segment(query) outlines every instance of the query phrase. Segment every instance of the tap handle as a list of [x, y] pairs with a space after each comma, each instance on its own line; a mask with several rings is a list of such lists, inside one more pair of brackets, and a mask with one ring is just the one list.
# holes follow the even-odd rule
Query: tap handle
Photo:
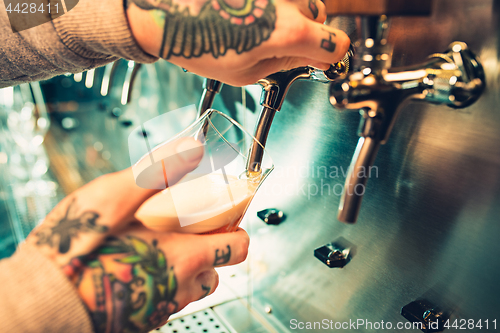
[[312, 68], [311, 69], [311, 79], [317, 81], [326, 83], [331, 82], [335, 80], [342, 79], [346, 77], [348, 73], [352, 71], [353, 59], [355, 55], [355, 49], [353, 44], [351, 44], [348, 51], [340, 61], [336, 63], [330, 65], [328, 69], [324, 71]]
[[356, 149], [351, 162], [341, 198], [339, 206], [338, 217], [339, 221], [347, 223], [354, 223], [356, 222], [361, 205], [367, 182], [372, 172], [373, 164], [380, 146], [380, 141], [370, 137], [361, 137], [358, 142]]
[[132, 91], [134, 82], [138, 72], [142, 65], [133, 61], [128, 61], [127, 71], [125, 75], [125, 78], [124, 83], [122, 88], [121, 103], [123, 105], [125, 105], [129, 103], [131, 99]]
[[[453, 108], [463, 108], [467, 107], [476, 101], [482, 94], [486, 86], [486, 81], [483, 67], [478, 59], [465, 43], [461, 42], [453, 42], [446, 53], [437, 53], [430, 56], [428, 62], [420, 65], [420, 72], [423, 74], [419, 81], [418, 93], [412, 94], [410, 97], [417, 100], [424, 100], [436, 104], [445, 104]], [[412, 70], [393, 73], [389, 71], [384, 75], [385, 82], [396, 82], [399, 77], [410, 74]]]
[[91, 69], [86, 72], [85, 86], [90, 89], [92, 88], [94, 84], [95, 74], [95, 69]]
[[100, 91], [102, 96], [107, 96], [109, 92], [109, 89], [112, 83], [113, 77], [118, 67], [119, 60], [114, 62], [106, 65], [104, 71], [103, 77], [101, 85], [101, 91]]
[[[466, 43], [460, 42], [453, 42], [450, 46], [447, 54], [453, 61], [453, 63], [459, 71], [461, 76], [456, 80], [449, 79], [448, 83], [450, 84], [450, 95], [448, 98], [448, 106], [455, 108], [462, 108], [467, 107], [476, 101], [482, 94], [486, 86], [486, 82], [484, 70], [479, 60], [473, 52], [468, 47]], [[432, 58], [440, 55], [435, 55], [429, 58]]]
[[390, 15], [399, 15], [426, 16], [430, 14], [432, 6], [432, 0], [393, 0], [389, 1], [375, 0], [351, 0], [347, 1], [343, 0], [324, 0], [326, 10], [328, 15], [360, 15], [367, 16]]

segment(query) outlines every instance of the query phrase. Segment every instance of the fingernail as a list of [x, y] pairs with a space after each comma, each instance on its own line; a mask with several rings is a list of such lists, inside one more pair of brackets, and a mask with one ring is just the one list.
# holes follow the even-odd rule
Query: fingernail
[[200, 159], [203, 153], [202, 146], [200, 142], [193, 139], [184, 139], [177, 145], [176, 150], [177, 153], [183, 161], [188, 162], [192, 162], [196, 161]]

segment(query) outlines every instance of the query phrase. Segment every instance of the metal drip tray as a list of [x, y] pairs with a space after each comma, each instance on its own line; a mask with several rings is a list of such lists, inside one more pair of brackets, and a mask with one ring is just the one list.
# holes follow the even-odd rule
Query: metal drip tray
[[158, 330], [151, 332], [176, 333], [233, 333], [234, 331], [227, 328], [221, 321], [212, 309], [209, 308], [204, 310], [194, 313], [172, 320]]

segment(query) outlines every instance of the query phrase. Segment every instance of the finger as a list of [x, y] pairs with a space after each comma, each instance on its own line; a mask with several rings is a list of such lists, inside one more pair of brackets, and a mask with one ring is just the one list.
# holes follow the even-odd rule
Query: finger
[[[296, 49], [296, 56], [301, 56], [310, 55], [312, 59], [317, 61], [331, 64], [340, 61], [348, 51], [350, 44], [350, 40], [346, 33], [340, 30], [332, 28], [326, 25], [309, 21], [304, 24], [309, 27], [305, 32]], [[311, 52], [311, 50], [316, 50], [316, 52]], [[307, 51], [304, 49], [310, 49]]]
[[163, 189], [174, 184], [187, 173], [193, 170], [199, 163], [203, 155], [203, 148], [200, 142], [192, 138], [184, 138], [160, 146], [152, 150], [144, 156], [131, 168], [137, 185], [141, 188], [146, 189]]
[[239, 228], [236, 232], [208, 235], [203, 239], [207, 243], [207, 247], [211, 249], [208, 261], [208, 265], [212, 267], [218, 267], [234, 265], [243, 262], [246, 258], [248, 254], [248, 249], [250, 240], [248, 235], [245, 230]]
[[[153, 184], [173, 184], [186, 174], [196, 168], [203, 155], [203, 149], [201, 143], [191, 138], [186, 138], [161, 146], [152, 158], [159, 162], [150, 168], [143, 168], [147, 164], [151, 165], [151, 158], [145, 157], [137, 164], [132, 167], [119, 172], [102, 176], [81, 188], [74, 194], [77, 198], [78, 211], [92, 211], [99, 215], [98, 224], [114, 229], [127, 225], [131, 221], [135, 220], [133, 216], [139, 207], [150, 197], [159, 191], [161, 187]], [[139, 175], [142, 184], [149, 182], [149, 188], [144, 188], [137, 185], [138, 181], [133, 179]], [[168, 164], [162, 163], [161, 156], [167, 156]], [[164, 171], [163, 164], [168, 170], [166, 174]]]
[[284, 58], [274, 58], [262, 60], [241, 76], [245, 81], [238, 81], [232, 85], [241, 85], [242, 86], [256, 82], [260, 79], [274, 73], [281, 71], [285, 71], [304, 66], [310, 66], [322, 70], [326, 70], [330, 67], [330, 63], [319, 62], [310, 58], [300, 57], [286, 57]]
[[132, 176], [135, 180], [134, 189], [130, 194], [134, 203], [129, 204], [130, 210], [135, 213], [142, 204], [146, 200], [159, 191], [175, 184], [185, 175], [196, 168], [201, 160], [204, 152], [202, 143], [192, 138], [184, 138], [155, 148], [150, 154], [146, 155], [131, 168]]
[[329, 26], [312, 21], [301, 16], [292, 24], [287, 22], [281, 29], [277, 29], [268, 42], [274, 46], [271, 48], [263, 49], [263, 58], [280, 58], [285, 57], [304, 58], [308, 58], [316, 62], [332, 64], [339, 61], [344, 57], [348, 50], [350, 45], [350, 39], [343, 31], [329, 27]]
[[199, 293], [194, 300], [198, 300], [202, 299], [211, 294], [215, 291], [219, 283], [219, 276], [215, 269], [211, 269], [201, 273], [196, 277], [195, 284], [193, 287], [193, 290], [198, 290]]
[[326, 19], [326, 8], [323, 2], [319, 0], [296, 0], [295, 3], [302, 14], [308, 18], [315, 21], [320, 23], [324, 23]]
[[175, 299], [178, 305], [178, 310], [180, 310], [190, 303], [196, 301], [203, 299], [214, 292], [218, 286], [219, 282], [219, 275], [213, 268], [194, 276], [183, 278], [182, 279], [179, 274], [175, 274], [178, 279], [178, 286]]
[[[249, 237], [247, 233], [240, 228], [237, 232], [206, 235], [192, 235], [173, 233], [169, 233], [163, 234], [166, 239], [159, 244], [171, 244], [170, 252], [179, 264], [177, 266], [177, 272], [179, 279], [184, 279], [194, 275], [194, 276], [212, 268], [237, 264], [245, 260], [248, 253]], [[189, 251], [176, 249], [175, 244], [196, 244], [196, 246], [189, 247]]]

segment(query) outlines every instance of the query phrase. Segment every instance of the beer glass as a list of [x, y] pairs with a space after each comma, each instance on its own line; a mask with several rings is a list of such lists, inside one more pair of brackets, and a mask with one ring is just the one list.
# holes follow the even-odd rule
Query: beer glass
[[[159, 231], [172, 231], [184, 233], [205, 233], [228, 232], [236, 230], [257, 190], [275, 166], [266, 151], [259, 172], [249, 172], [247, 165], [248, 153], [253, 144], [262, 145], [237, 122], [219, 111], [209, 110], [193, 124], [173, 138], [153, 149], [141, 158], [133, 167], [136, 183], [142, 187], [151, 187], [151, 178], [162, 172], [165, 176], [165, 189], [148, 199], [138, 210], [136, 216], [148, 228]], [[174, 156], [165, 156], [166, 146], [175, 141], [189, 136], [201, 142], [205, 154], [198, 166], [174, 184], [169, 184], [169, 159]]]

